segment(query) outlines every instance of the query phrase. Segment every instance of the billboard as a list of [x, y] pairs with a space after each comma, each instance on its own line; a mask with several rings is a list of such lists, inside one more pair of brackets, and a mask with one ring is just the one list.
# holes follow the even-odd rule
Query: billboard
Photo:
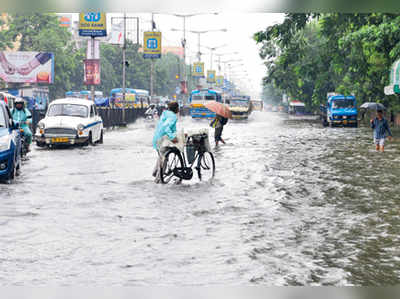
[[193, 66], [192, 75], [194, 77], [204, 77], [204, 63], [202, 62], [195, 62], [194, 64], [193, 62]]
[[216, 86], [218, 87], [222, 87], [223, 85], [224, 80], [224, 76], [216, 76]]
[[106, 14], [104, 13], [80, 13], [79, 16], [79, 35], [81, 36], [98, 37], [102, 37], [107, 36], [106, 23]]
[[88, 59], [84, 60], [84, 84], [87, 85], [99, 85], [100, 83], [100, 60], [98, 59]]
[[207, 83], [215, 83], [216, 81], [216, 71], [214, 70], [208, 70], [207, 73]]
[[150, 58], [152, 59], [157, 58], [161, 58], [161, 32], [151, 31], [147, 32], [144, 32], [143, 55], [144, 58]]
[[68, 29], [72, 27], [72, 14], [60, 14], [62, 15], [58, 15], [59, 22], [59, 26], [62, 27], [68, 28]]
[[124, 29], [124, 23], [125, 22], [121, 21], [118, 23], [113, 23], [111, 26], [111, 34], [110, 43], [112, 44], [119, 45], [123, 45], [124, 43], [124, 35], [123, 37]]
[[28, 52], [20, 51], [12, 52], [2, 51], [0, 54], [0, 78], [9, 83], [45, 83], [49, 84], [54, 83], [54, 57], [53, 53], [43, 52]]

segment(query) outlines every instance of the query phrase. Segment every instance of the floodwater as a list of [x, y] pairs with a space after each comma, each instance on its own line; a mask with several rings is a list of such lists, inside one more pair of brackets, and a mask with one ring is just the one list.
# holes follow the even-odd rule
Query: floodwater
[[[371, 142], [371, 131], [367, 129], [324, 128], [317, 122], [288, 120], [280, 114], [258, 112], [246, 123], [229, 122], [223, 134], [228, 144], [215, 149], [217, 172], [213, 183], [200, 182], [195, 178], [180, 185], [155, 185], [151, 175], [156, 156], [151, 147], [152, 131], [142, 123], [133, 124], [127, 129], [106, 132], [104, 144], [93, 147], [51, 150], [35, 148], [23, 166], [22, 174], [13, 185], [0, 185], [0, 285], [7, 285], [171, 285], [208, 285], [213, 284], [252, 285], [391, 285], [400, 283], [400, 185], [398, 181], [400, 174], [400, 143], [389, 143], [384, 154], [376, 153]], [[185, 118], [180, 121], [182, 128], [208, 127], [206, 123]]]

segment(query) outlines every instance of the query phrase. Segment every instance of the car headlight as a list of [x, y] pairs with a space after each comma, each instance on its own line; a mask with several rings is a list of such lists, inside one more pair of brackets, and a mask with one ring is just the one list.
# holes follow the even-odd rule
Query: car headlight
[[11, 136], [7, 135], [6, 136], [0, 137], [0, 151], [5, 151], [10, 149], [11, 145]]
[[43, 122], [39, 122], [38, 124], [38, 128], [42, 130], [45, 128], [45, 124]]
[[77, 127], [78, 131], [83, 131], [84, 129], [84, 125], [83, 124], [79, 124]]
[[336, 115], [333, 116], [334, 119], [338, 119], [338, 116]]

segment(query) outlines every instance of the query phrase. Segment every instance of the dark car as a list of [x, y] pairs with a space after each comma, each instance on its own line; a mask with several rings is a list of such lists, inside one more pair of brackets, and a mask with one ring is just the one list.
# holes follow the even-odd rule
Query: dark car
[[12, 181], [19, 172], [21, 165], [21, 139], [19, 129], [14, 123], [12, 119], [10, 111], [7, 105], [2, 101], [0, 101], [0, 181]]

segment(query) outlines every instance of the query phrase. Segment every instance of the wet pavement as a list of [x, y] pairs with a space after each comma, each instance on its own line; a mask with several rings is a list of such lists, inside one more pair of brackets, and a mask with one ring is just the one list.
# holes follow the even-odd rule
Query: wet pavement
[[[386, 154], [376, 153], [371, 142], [372, 132], [367, 129], [324, 128], [317, 122], [288, 120], [278, 113], [253, 113], [248, 123], [229, 123], [223, 134], [228, 144], [215, 149], [217, 172], [213, 183], [199, 182], [196, 178], [181, 185], [155, 185], [151, 176], [156, 156], [151, 147], [152, 131], [141, 122], [124, 129], [106, 132], [104, 144], [93, 147], [51, 150], [34, 148], [23, 167], [22, 174], [13, 185], [0, 185], [0, 285], [206, 285], [215, 284], [248, 285], [390, 285], [400, 283], [400, 187], [398, 180], [400, 173], [400, 145], [397, 141], [388, 144]], [[207, 127], [207, 123], [183, 118], [179, 124], [186, 128]]]

